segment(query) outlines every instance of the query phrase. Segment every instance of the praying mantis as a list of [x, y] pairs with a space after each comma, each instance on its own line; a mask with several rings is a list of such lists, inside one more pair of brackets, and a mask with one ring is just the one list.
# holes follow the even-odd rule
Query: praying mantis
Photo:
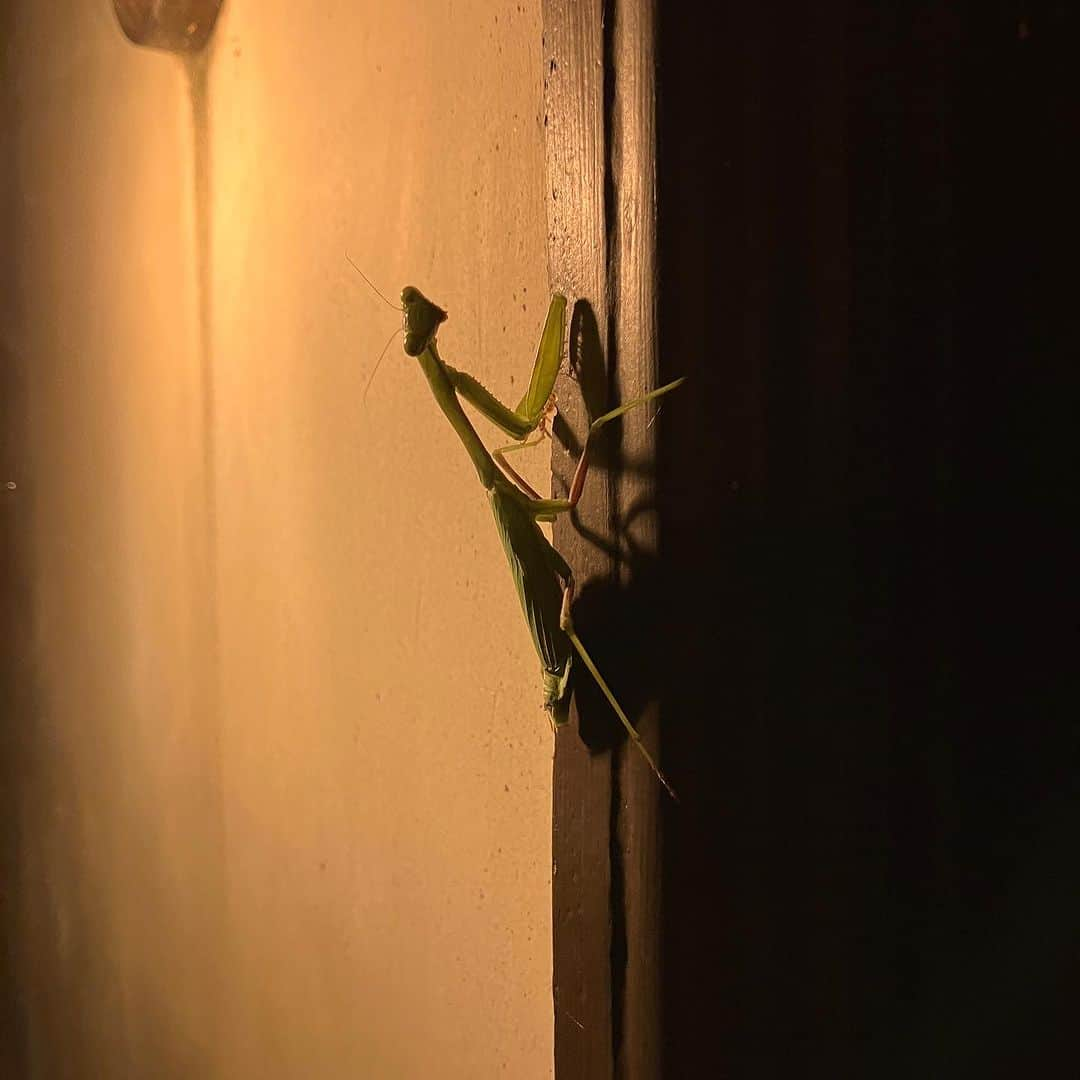
[[[566, 498], [543, 498], [510, 466], [505, 454], [534, 444], [548, 434], [555, 411], [553, 391], [560, 364], [567, 298], [560, 294], [552, 295], [528, 388], [515, 410], [504, 405], [474, 377], [442, 361], [435, 338], [448, 313], [409, 285], [400, 293], [404, 352], [417, 360], [434, 397], [470, 457], [489, 500], [522, 607], [542, 668], [544, 704], [555, 731], [568, 720], [569, 677], [575, 652], [595, 680], [636, 747], [672, 798], [678, 799], [576, 633], [571, 613], [575, 583], [570, 567], [545, 536], [537, 523], [553, 521], [557, 515], [573, 510], [580, 498], [588, 470], [591, 439], [605, 424], [675, 389], [685, 381], [683, 377], [627, 402], [592, 421]], [[462, 397], [516, 442], [489, 452], [462, 408]], [[349, 260], [376, 294], [389, 303], [356, 265]], [[537, 441], [525, 441], [539, 429]]]

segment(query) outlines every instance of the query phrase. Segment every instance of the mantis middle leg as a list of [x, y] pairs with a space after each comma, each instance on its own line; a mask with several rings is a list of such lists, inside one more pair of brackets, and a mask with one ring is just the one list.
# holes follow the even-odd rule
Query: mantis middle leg
[[682, 377], [603, 414], [591, 423], [571, 484], [567, 498], [558, 499], [528, 498], [526, 505], [536, 520], [545, 521], [553, 520], [556, 515], [572, 510], [580, 500], [589, 466], [590, 446], [593, 436], [606, 424], [624, 414], [675, 389], [686, 380]]

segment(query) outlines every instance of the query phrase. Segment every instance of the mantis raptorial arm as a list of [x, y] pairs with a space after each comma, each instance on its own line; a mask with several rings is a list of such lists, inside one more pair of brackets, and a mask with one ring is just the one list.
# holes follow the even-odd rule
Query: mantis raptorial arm
[[471, 375], [444, 364], [445, 369], [456, 391], [489, 419], [515, 440], [523, 440], [539, 425], [548, 409], [559, 367], [565, 320], [566, 298], [560, 294], [554, 294], [551, 300], [530, 380], [530, 386], [516, 408], [512, 411]]

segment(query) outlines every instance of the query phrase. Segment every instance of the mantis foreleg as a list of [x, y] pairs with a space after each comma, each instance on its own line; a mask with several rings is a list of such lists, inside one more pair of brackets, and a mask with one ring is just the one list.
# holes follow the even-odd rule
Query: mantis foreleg
[[527, 391], [515, 409], [511, 410], [489, 391], [474, 377], [447, 364], [445, 369], [456, 392], [515, 440], [522, 440], [535, 430], [545, 416], [559, 369], [565, 318], [566, 298], [556, 293], [552, 297]]

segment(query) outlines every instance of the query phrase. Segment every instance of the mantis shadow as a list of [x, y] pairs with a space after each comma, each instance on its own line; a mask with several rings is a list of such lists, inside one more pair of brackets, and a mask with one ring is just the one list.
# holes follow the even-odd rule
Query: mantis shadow
[[[661, 666], [657, 660], [655, 623], [663, 594], [660, 560], [634, 535], [650, 531], [643, 519], [655, 512], [655, 498], [642, 495], [624, 510], [619, 504], [620, 477], [649, 478], [656, 471], [651, 457], [627, 458], [621, 451], [623, 420], [620, 416], [599, 430], [590, 443], [591, 468], [585, 486], [606, 485], [608, 513], [603, 530], [586, 524], [576, 509], [568, 515], [576, 536], [572, 543], [592, 566], [606, 562], [607, 570], [578, 582], [573, 612], [577, 632], [633, 724], [637, 725], [645, 709], [659, 697]], [[569, 370], [582, 395], [588, 419], [617, 406], [614, 375], [618, 363], [612, 347], [607, 350], [608, 364], [595, 314], [589, 303], [579, 300], [574, 305], [570, 325]], [[579, 661], [573, 680], [579, 715], [579, 735], [592, 754], [620, 747], [629, 739], [595, 681]], [[575, 462], [584, 447], [560, 412], [554, 424], [554, 434]]]
[[[588, 417], [592, 419], [618, 405], [614, 374], [617, 369], [614, 345], [609, 349], [610, 363], [605, 365], [605, 352], [595, 314], [590, 304], [584, 300], [577, 300], [571, 313], [568, 358], [568, 374], [577, 386], [585, 405]], [[606, 470], [612, 483], [612, 474], [652, 477], [656, 467], [650, 457], [630, 457], [620, 452], [623, 417], [610, 421], [592, 442], [590, 451], [593, 470]], [[581, 456], [583, 444], [560, 411], [556, 415], [552, 428], [554, 436], [570, 456], [575, 460]], [[590, 475], [589, 484], [595, 483], [595, 478]]]
[[[622, 520], [615, 540], [604, 538], [582, 526], [580, 533], [611, 556], [613, 570], [608, 576], [592, 578], [577, 592], [573, 614], [577, 631], [635, 728], [648, 707], [662, 696], [662, 665], [658, 657], [658, 617], [663, 608], [664, 591], [660, 559], [634, 542], [629, 529], [633, 519], [654, 509], [650, 501], [643, 501], [631, 508]], [[595, 681], [580, 664], [573, 683], [578, 704], [580, 737], [592, 754], [623, 747], [629, 738]]]

